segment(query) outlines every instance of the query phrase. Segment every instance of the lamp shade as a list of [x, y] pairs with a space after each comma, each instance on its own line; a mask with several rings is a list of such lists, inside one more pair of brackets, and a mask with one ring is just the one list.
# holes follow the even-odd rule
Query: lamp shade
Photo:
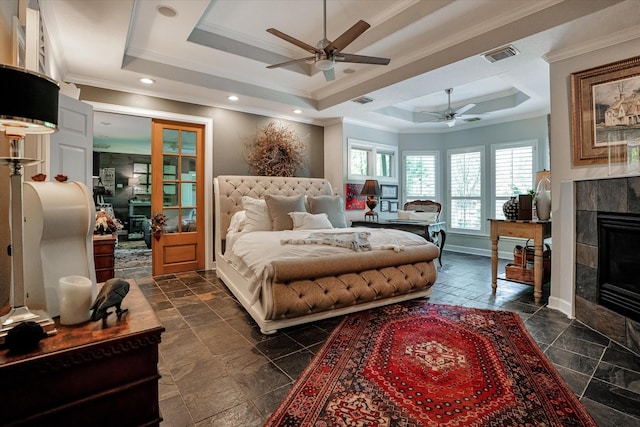
[[46, 76], [23, 69], [0, 64], [0, 130], [6, 131], [9, 127], [27, 128], [22, 131], [27, 134], [44, 134], [54, 132], [58, 126], [58, 105], [59, 85], [53, 80]]
[[381, 195], [381, 189], [379, 185], [377, 180], [366, 180], [360, 193], [361, 196], [377, 196]]

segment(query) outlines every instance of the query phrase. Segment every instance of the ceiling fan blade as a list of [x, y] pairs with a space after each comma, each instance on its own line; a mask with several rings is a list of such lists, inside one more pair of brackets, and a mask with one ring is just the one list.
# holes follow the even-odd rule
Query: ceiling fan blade
[[326, 81], [331, 81], [335, 80], [335, 73], [334, 68], [330, 68], [332, 69], [324, 70], [323, 71], [325, 78]]
[[453, 127], [455, 125], [456, 121], [457, 120], [453, 119], [446, 122], [446, 123], [448, 127]]
[[339, 52], [351, 43], [369, 28], [370, 28], [370, 24], [362, 20], [360, 20], [336, 39], [327, 46], [325, 47], [324, 51], [328, 54], [335, 52]]
[[308, 44], [294, 38], [274, 28], [270, 28], [266, 30], [266, 31], [274, 35], [307, 51], [313, 54], [322, 54], [323, 51], [312, 46]]
[[270, 69], [282, 67], [296, 63], [306, 61], [310, 61], [315, 59], [315, 56], [311, 56], [313, 57], [309, 57], [297, 59], [267, 66], [268, 69]]
[[472, 104], [468, 104], [455, 111], [456, 116], [457, 115], [460, 115], [472, 108], [475, 107], [476, 104], [470, 103]]
[[379, 65], [387, 65], [390, 63], [390, 59], [388, 58], [375, 57], [342, 53], [335, 56], [335, 62], [361, 63]]

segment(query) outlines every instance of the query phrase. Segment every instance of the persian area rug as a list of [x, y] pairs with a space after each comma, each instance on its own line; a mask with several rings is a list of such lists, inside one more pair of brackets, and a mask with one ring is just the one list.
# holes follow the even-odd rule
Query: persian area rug
[[297, 381], [288, 395], [268, 420], [265, 426], [549, 426], [597, 426], [593, 420], [539, 348], [516, 313], [411, 302], [350, 315], [337, 327]]

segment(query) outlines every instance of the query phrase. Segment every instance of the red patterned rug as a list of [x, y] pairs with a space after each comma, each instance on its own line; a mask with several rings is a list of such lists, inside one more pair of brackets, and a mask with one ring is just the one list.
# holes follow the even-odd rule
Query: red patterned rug
[[516, 313], [412, 302], [350, 315], [337, 327], [300, 377], [288, 395], [268, 420], [265, 426], [574, 426], [597, 426], [526, 330]]

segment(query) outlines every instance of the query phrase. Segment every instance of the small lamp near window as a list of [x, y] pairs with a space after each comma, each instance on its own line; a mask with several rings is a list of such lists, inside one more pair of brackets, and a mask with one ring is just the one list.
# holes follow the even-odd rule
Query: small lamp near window
[[377, 221], [378, 215], [374, 210], [378, 202], [377, 197], [381, 195], [381, 189], [379, 184], [377, 180], [366, 180], [364, 185], [360, 193], [360, 196], [366, 196], [367, 198], [366, 204], [369, 209], [365, 214], [365, 220]]
[[0, 319], [0, 343], [4, 343], [7, 336], [14, 327], [26, 322], [36, 322], [48, 336], [56, 333], [55, 324], [45, 311], [30, 310], [26, 305], [25, 287], [23, 189], [23, 167], [41, 162], [41, 160], [25, 158], [23, 149], [24, 137], [29, 134], [48, 134], [57, 130], [58, 116], [58, 101], [59, 87], [56, 82], [43, 75], [22, 69], [0, 64], [0, 129], [9, 141], [10, 145], [9, 157], [0, 157], [0, 164], [9, 166], [11, 172], [9, 197], [10, 207], [11, 247], [10, 253], [12, 270], [11, 311]]

